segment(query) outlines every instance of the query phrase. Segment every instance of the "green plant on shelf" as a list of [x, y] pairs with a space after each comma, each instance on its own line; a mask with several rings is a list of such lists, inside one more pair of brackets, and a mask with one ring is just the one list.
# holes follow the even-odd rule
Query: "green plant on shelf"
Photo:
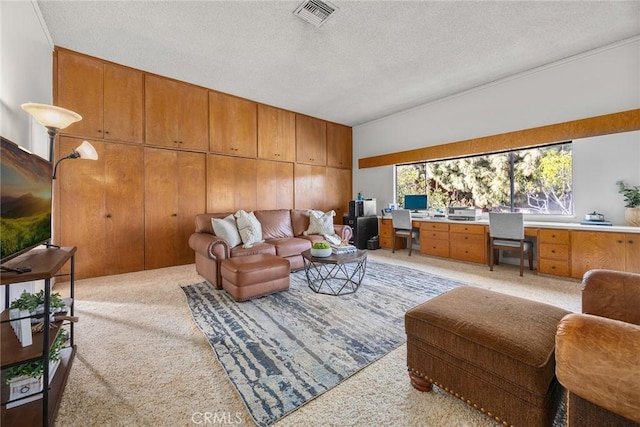
[[[44, 289], [35, 294], [23, 291], [20, 297], [13, 301], [9, 307], [13, 309], [16, 308], [22, 310], [29, 310], [30, 314], [34, 314], [39, 306], [44, 306]], [[50, 296], [50, 306], [51, 312], [58, 312], [65, 308], [65, 304], [59, 293], [52, 293]]]
[[[16, 378], [23, 377], [28, 377], [38, 379], [43, 375], [43, 360], [37, 360], [30, 362], [21, 364], [7, 369], [6, 378], [7, 383]], [[60, 352], [68, 338], [68, 332], [63, 328], [57, 336], [50, 348], [49, 359], [52, 362], [56, 362], [60, 360]]]
[[625, 207], [632, 208], [636, 208], [640, 207], [640, 186], [636, 186], [628, 185], [623, 181], [617, 181], [616, 183], [618, 186], [618, 192], [623, 195], [625, 202]]

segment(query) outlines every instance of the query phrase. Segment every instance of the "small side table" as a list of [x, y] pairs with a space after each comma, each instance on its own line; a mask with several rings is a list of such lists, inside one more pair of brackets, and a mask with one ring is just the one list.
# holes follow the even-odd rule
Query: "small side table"
[[366, 270], [367, 250], [358, 250], [354, 253], [337, 255], [333, 254], [328, 257], [313, 257], [310, 250], [307, 250], [302, 253], [306, 275], [309, 286], [314, 292], [319, 293], [337, 296], [353, 293], [357, 291], [365, 275]]

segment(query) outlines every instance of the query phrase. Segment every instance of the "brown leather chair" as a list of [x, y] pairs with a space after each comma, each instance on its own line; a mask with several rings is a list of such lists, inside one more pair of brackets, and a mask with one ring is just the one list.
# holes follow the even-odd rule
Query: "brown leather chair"
[[640, 422], [640, 274], [621, 272], [609, 270], [592, 270], [584, 274], [582, 296], [582, 313], [569, 314], [563, 318], [559, 325], [556, 336], [556, 374], [559, 381], [568, 391], [568, 426], [638, 426]]

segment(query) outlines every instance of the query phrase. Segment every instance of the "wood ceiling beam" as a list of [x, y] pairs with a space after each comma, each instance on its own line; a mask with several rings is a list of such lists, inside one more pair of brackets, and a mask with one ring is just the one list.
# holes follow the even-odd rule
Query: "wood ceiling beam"
[[477, 138], [375, 156], [358, 159], [358, 169], [399, 164], [413, 163], [423, 161], [445, 159], [496, 152], [520, 148], [532, 147], [550, 143], [568, 141], [576, 139], [631, 131], [640, 130], [640, 109], [625, 111], [538, 127]]

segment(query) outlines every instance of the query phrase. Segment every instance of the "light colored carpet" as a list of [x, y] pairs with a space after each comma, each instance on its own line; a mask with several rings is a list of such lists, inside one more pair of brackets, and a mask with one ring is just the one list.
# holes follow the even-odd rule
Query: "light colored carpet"
[[[180, 286], [201, 282], [192, 265], [155, 270], [77, 281], [75, 313], [81, 318], [76, 327], [77, 353], [63, 397], [57, 420], [58, 426], [142, 426], [255, 425], [205, 339], [193, 321]], [[430, 393], [421, 393], [411, 388], [406, 371], [406, 346], [403, 345], [335, 387], [279, 421], [275, 426], [358, 426], [381, 425], [416, 426], [494, 426], [498, 425], [459, 400], [436, 388]], [[502, 292], [556, 305], [574, 311], [580, 311], [580, 285], [578, 281], [549, 278], [525, 271], [525, 277], [519, 277], [516, 266], [499, 265], [491, 273], [486, 266], [430, 258], [415, 254], [409, 258], [404, 250], [392, 255], [388, 250], [369, 251], [370, 260], [392, 262]], [[67, 287], [62, 284], [54, 290], [64, 293]]]

